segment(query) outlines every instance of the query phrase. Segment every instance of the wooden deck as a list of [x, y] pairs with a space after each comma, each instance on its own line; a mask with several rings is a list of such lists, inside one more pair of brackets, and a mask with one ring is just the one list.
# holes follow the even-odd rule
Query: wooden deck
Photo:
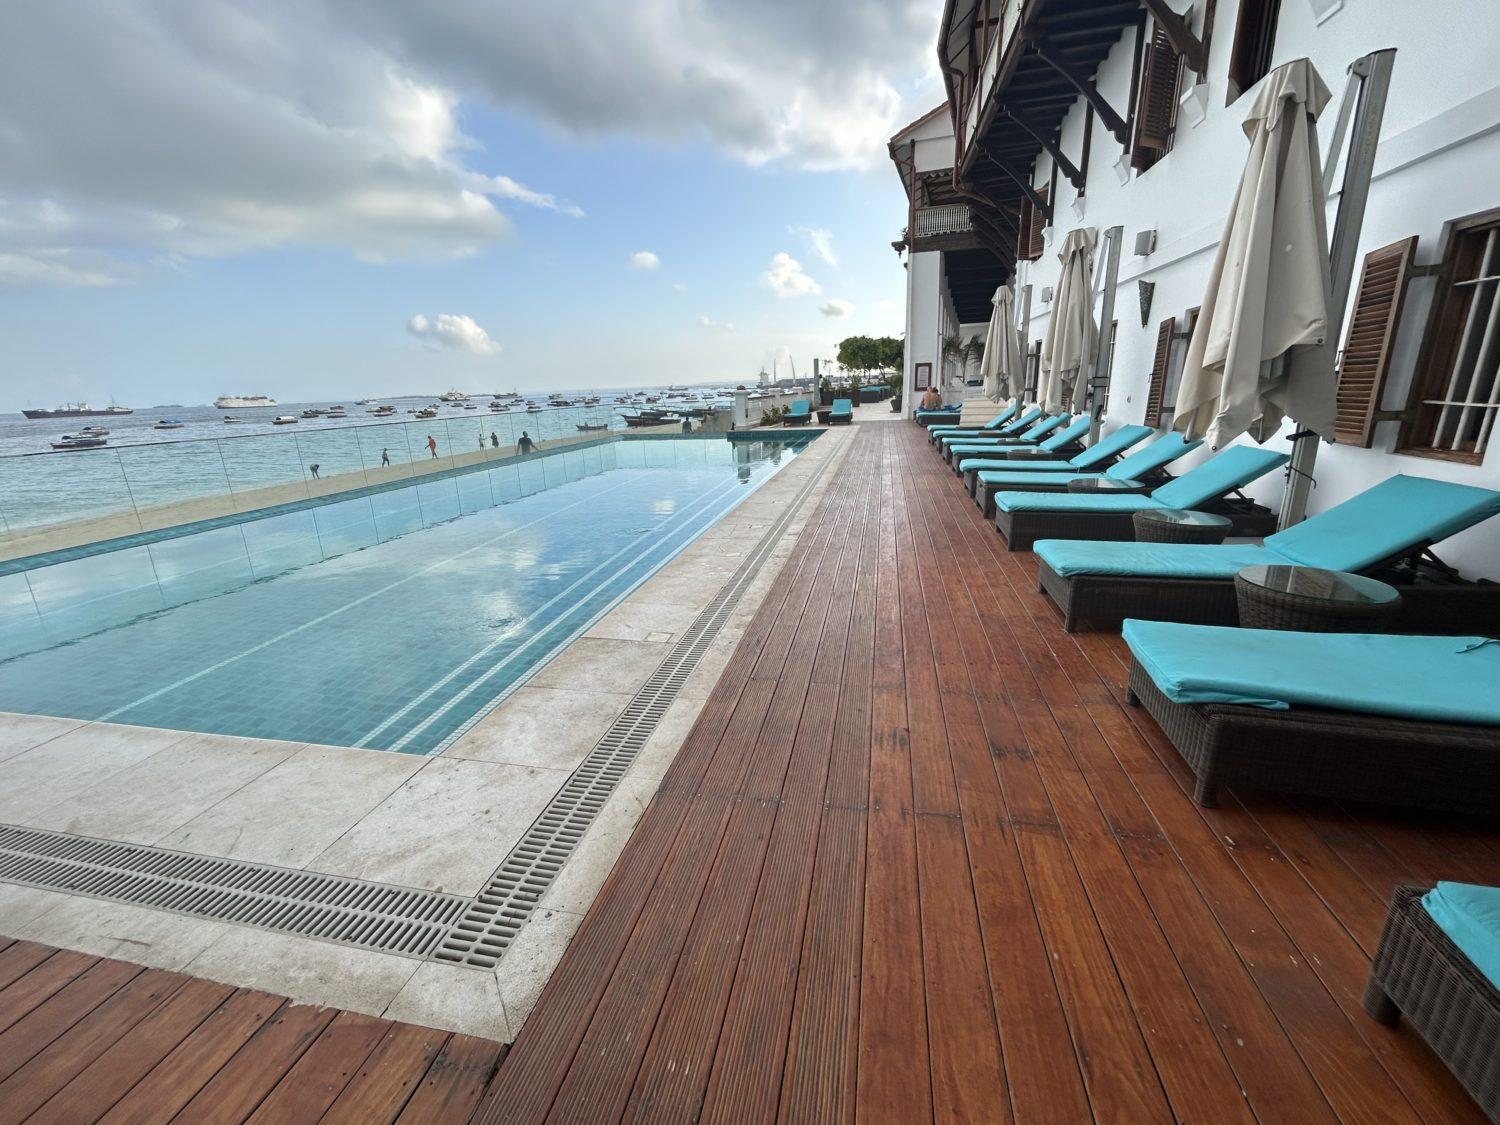
[[1049, 602], [1035, 592], [1033, 557], [1009, 554], [913, 424], [863, 424], [845, 463], [486, 1095], [477, 1116], [485, 1122], [746, 1121], [1479, 1121], [1478, 1111], [1416, 1036], [1368, 1020], [1358, 1002], [1392, 885], [1441, 877], [1500, 883], [1500, 833], [1490, 826], [1249, 793], [1205, 811], [1187, 799], [1188, 773], [1147, 715], [1123, 704], [1123, 647], [1117, 635], [1065, 635]]
[[346, 1122], [354, 1125], [463, 1122], [478, 1102], [504, 1050], [501, 1044], [332, 1009], [291, 1004], [283, 998], [123, 962], [0, 937], [0, 1122], [69, 1125], [99, 1121], [117, 1123]]

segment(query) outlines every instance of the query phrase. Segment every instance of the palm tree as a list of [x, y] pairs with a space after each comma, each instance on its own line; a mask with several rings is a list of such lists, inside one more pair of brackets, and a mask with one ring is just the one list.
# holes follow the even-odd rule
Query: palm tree
[[956, 329], [953, 333], [942, 338], [941, 352], [945, 371], [945, 383], [949, 363], [957, 363], [959, 367], [958, 381], [961, 387], [965, 381], [968, 362], [968, 349], [966, 344]]

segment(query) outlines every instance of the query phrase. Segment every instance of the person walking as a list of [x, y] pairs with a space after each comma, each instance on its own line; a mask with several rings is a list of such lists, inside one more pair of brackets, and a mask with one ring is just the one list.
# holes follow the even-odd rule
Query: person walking
[[432, 459], [437, 459], [437, 444], [433, 435], [428, 435], [426, 444]]
[[381, 467], [387, 467], [390, 465], [390, 460], [388, 452], [388, 448], [382, 448], [382, 456]]
[[492, 431], [490, 435], [490, 440], [492, 448], [498, 449], [499, 444], [496, 432]]
[[478, 448], [481, 453], [483, 453], [485, 449], [485, 442], [482, 433], [478, 437]]
[[682, 422], [681, 431], [685, 434], [693, 433], [691, 417], [689, 416], [684, 416]]
[[534, 447], [534, 442], [529, 437], [527, 432], [523, 431], [517, 443], [517, 449], [519, 453], [525, 455], [533, 451]]
[[317, 463], [313, 463], [308, 466], [313, 479], [320, 479], [319, 473], [320, 469], [320, 465]]

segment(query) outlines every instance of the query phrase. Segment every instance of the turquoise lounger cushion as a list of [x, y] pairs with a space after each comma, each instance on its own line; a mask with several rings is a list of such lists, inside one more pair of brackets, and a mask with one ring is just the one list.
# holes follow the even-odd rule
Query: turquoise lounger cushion
[[[1065, 471], [1069, 468], [1064, 462], [1063, 471], [1037, 473], [1034, 466], [1026, 466], [1031, 472], [1012, 472], [1005, 469], [987, 469], [978, 472], [978, 479], [993, 486], [1028, 488], [1038, 484], [1061, 487], [1074, 480], [1091, 479], [1097, 475]], [[987, 465], [1005, 465], [1005, 462], [975, 462]]]
[[1148, 437], [1153, 431], [1148, 427], [1140, 425], [1133, 425], [1119, 428], [1070, 460], [1077, 469], [1092, 469]]
[[1287, 455], [1251, 446], [1238, 445], [1230, 447], [1176, 479], [1154, 490], [1150, 496], [1167, 507], [1190, 509], [1240, 487], [1285, 464], [1290, 459]]
[[1038, 407], [1033, 407], [1024, 414], [1000, 429], [1001, 435], [1006, 435], [1019, 432], [1042, 417], [1043, 411]]
[[834, 399], [830, 412], [834, 415], [852, 415], [852, 403], [850, 399], [844, 398]]
[[1230, 580], [1243, 567], [1254, 565], [1276, 565], [1286, 562], [1277, 553], [1259, 545], [1234, 543], [1218, 545], [1090, 541], [1047, 539], [1034, 544], [1034, 553], [1059, 575], [1069, 577], [1081, 574], [1095, 575]]
[[1166, 506], [1146, 495], [1080, 494], [1076, 493], [1058, 494], [1001, 491], [995, 494], [996, 507], [1008, 512], [1031, 511], [1050, 511], [1062, 513], [1129, 513], [1141, 510]]
[[800, 399], [793, 401], [788, 411], [789, 415], [804, 415], [810, 413], [810, 400]]
[[1436, 542], [1500, 513], [1500, 491], [1412, 476], [1398, 475], [1297, 525], [1268, 537], [1266, 542], [1291, 562], [1340, 570], [1361, 570], [1423, 542]]
[[1080, 441], [1088, 432], [1091, 424], [1091, 419], [1087, 416], [1083, 416], [1076, 419], [1064, 428], [1057, 431], [1045, 440], [1038, 443], [1039, 448], [1051, 452], [1070, 444]]
[[1109, 468], [1105, 474], [1116, 479], [1134, 479], [1147, 476], [1201, 445], [1202, 441], [1185, 441], [1179, 433], [1174, 432], [1162, 436], [1145, 447], [1130, 454]]
[[945, 444], [953, 444], [963, 442], [992, 448], [1002, 446], [1017, 447], [1030, 444], [1036, 444], [1041, 438], [1069, 421], [1070, 415], [1061, 415], [1045, 419], [1028, 429], [1022, 435], [1009, 437], [1002, 436], [1009, 428], [1001, 431], [1000, 435], [992, 435], [980, 432], [959, 432], [942, 435], [939, 440]]
[[1319, 633], [1240, 629], [1132, 619], [1124, 623], [1123, 635], [1134, 656], [1165, 696], [1178, 703], [1235, 703], [1277, 710], [1306, 706], [1410, 719], [1495, 726], [1500, 722], [1500, 641], [1485, 638]]
[[999, 472], [1003, 475], [1024, 475], [1028, 473], [1070, 473], [1083, 476], [1098, 475], [1077, 473], [1076, 468], [1071, 461], [1048, 460], [1040, 461], [1012, 461], [981, 457], [970, 457], [960, 462], [960, 472], [976, 471], [982, 474]]
[[1049, 434], [1068, 423], [1072, 416], [1066, 413], [1052, 416], [1042, 419], [1019, 435], [1019, 441], [1034, 443], [1040, 441], [1042, 437]]
[[[977, 427], [967, 427], [955, 425], [942, 425], [928, 427], [929, 436], [956, 433], [981, 433], [985, 431], [997, 430], [1016, 414], [1017, 407], [1012, 406], [997, 414], [981, 426]], [[919, 417], [922, 412], [918, 411]]]
[[1434, 888], [1421, 898], [1421, 905], [1433, 921], [1463, 953], [1474, 967], [1500, 990], [1500, 888], [1439, 881]]

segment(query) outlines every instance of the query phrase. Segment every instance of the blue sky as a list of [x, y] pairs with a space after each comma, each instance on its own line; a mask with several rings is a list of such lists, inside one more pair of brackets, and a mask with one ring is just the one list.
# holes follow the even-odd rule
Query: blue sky
[[[580, 60], [567, 52], [541, 65], [539, 45], [583, 33], [583, 24], [528, 17], [490, 41], [483, 6], [445, 0], [433, 21], [412, 27], [398, 4], [379, 19], [332, 2], [320, 9], [144, 3], [131, 13], [65, 0], [63, 17], [0, 28], [0, 106], [0, 138], [0, 232], [0, 323], [6, 343], [0, 410], [80, 396], [139, 405], [202, 402], [229, 390], [289, 400], [519, 387], [524, 390], [750, 378], [777, 348], [791, 353], [801, 370], [848, 333], [899, 333], [905, 275], [890, 245], [904, 219], [904, 199], [882, 139], [938, 99], [922, 36], [935, 14], [932, 4], [879, 4], [841, 57], [806, 43], [836, 10], [772, 11], [750, 26], [742, 9], [672, 4], [569, 9], [576, 21], [615, 20], [614, 39], [649, 43], [625, 62], [606, 52], [580, 92]], [[682, 10], [697, 24], [678, 47], [671, 38]], [[96, 95], [51, 108], [82, 83]]]

